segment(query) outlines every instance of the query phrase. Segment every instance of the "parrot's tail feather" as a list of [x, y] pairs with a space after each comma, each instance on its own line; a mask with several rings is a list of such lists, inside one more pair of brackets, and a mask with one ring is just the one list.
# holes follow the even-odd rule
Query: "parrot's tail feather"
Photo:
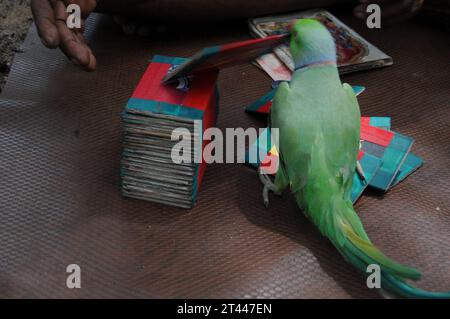
[[[408, 298], [432, 298], [437, 299], [450, 298], [450, 292], [431, 292], [416, 288], [412, 286], [390, 274], [385, 271], [382, 271], [381, 276], [381, 288], [385, 290], [395, 294], [401, 297]], [[346, 260], [359, 269], [364, 273], [367, 266], [367, 263], [349, 251], [344, 249], [339, 249], [339, 250]]]
[[392, 260], [386, 256], [377, 248], [371, 243], [358, 236], [349, 225], [344, 222], [343, 221], [342, 226], [345, 237], [350, 241], [347, 241], [343, 249], [347, 249], [368, 264], [377, 264], [385, 271], [397, 277], [416, 280], [421, 278], [421, 273], [415, 269], [402, 265]]
[[[355, 230], [352, 225], [346, 217], [353, 216], [348, 211], [347, 214], [336, 214], [342, 217], [338, 219], [337, 224], [341, 231], [341, 235], [345, 238], [342, 245], [340, 239], [334, 243], [345, 259], [357, 268], [363, 273], [367, 274], [367, 267], [372, 264], [379, 265], [381, 272], [381, 288], [394, 293], [399, 296], [409, 298], [450, 298], [450, 292], [430, 292], [412, 286], [405, 282], [406, 279], [420, 280], [421, 274], [418, 270], [400, 264], [392, 260], [386, 256], [368, 240], [364, 231], [361, 233], [360, 229]], [[357, 216], [352, 207], [345, 207], [349, 209]]]
[[385, 290], [391, 291], [395, 293], [400, 296], [407, 298], [423, 298], [444, 299], [450, 299], [450, 292], [433, 292], [427, 291], [414, 287], [403, 281], [398, 279], [393, 276], [389, 274], [382, 274], [382, 289], [384, 285]]

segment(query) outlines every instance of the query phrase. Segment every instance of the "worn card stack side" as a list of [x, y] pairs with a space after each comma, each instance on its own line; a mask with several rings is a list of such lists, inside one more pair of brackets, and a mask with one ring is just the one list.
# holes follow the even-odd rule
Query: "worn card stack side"
[[124, 133], [122, 163], [121, 167], [122, 183], [122, 191], [124, 196], [185, 208], [192, 208], [195, 202], [205, 168], [205, 164], [201, 160], [201, 150], [204, 145], [202, 137], [204, 130], [215, 124], [217, 108], [217, 72], [208, 72], [178, 83], [164, 85], [160, 82], [166, 74], [187, 60], [186, 59], [155, 56], [142, 78], [128, 103], [122, 116]]

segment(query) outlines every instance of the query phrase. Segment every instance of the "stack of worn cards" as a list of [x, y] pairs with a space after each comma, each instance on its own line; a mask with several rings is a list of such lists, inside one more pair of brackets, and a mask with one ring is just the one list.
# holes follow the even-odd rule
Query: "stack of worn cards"
[[218, 98], [217, 93], [217, 71], [206, 72], [187, 81], [181, 81], [177, 84], [171, 85], [165, 85], [161, 82], [170, 70], [183, 63], [186, 59], [159, 56], [155, 56], [138, 85], [127, 105], [122, 117], [124, 130], [123, 154], [122, 163], [122, 189], [125, 196], [186, 208], [190, 208], [194, 205], [206, 164], [200, 160], [201, 150], [204, 145], [202, 138], [203, 130], [215, 124]]
[[[318, 20], [326, 26], [334, 38], [336, 45], [338, 69], [341, 74], [374, 68], [384, 67], [392, 64], [392, 58], [387, 55], [366, 40], [326, 10], [321, 9], [317, 9], [283, 15], [255, 18], [249, 20], [249, 28], [251, 33], [256, 37], [261, 38], [289, 32], [289, 25], [293, 20], [303, 18], [313, 18]], [[277, 81], [282, 80], [289, 81], [294, 67], [290, 51], [287, 44], [275, 49], [273, 53], [262, 56], [257, 58], [258, 65], [271, 76], [273, 80]]]
[[[125, 135], [124, 139], [122, 165], [122, 189], [125, 196], [148, 200], [181, 207], [188, 208], [192, 206], [196, 193], [195, 183], [198, 167], [192, 162], [188, 164], [174, 164], [171, 159], [171, 151], [175, 144], [171, 139], [171, 130], [182, 127], [193, 133], [193, 121], [183, 121], [183, 119], [169, 118], [141, 113], [130, 108], [123, 117]], [[191, 136], [185, 138], [191, 149]], [[197, 135], [192, 137], [199, 138]]]
[[[366, 188], [369, 187], [385, 192], [396, 185], [423, 165], [423, 160], [410, 152], [413, 143], [413, 139], [398, 133], [391, 131], [391, 119], [388, 117], [361, 117], [361, 131], [360, 133], [361, 143], [358, 159], [364, 172], [365, 180], [362, 179], [360, 175], [355, 172], [352, 188], [351, 197], [353, 202], [356, 202]], [[256, 168], [263, 167], [269, 163], [271, 167], [274, 167], [278, 158], [278, 152], [274, 144], [271, 139], [269, 127], [260, 134], [247, 151], [246, 156], [246, 163]], [[275, 92], [271, 91], [259, 100], [246, 108], [246, 112], [252, 112], [265, 114], [269, 113], [274, 93]], [[268, 173], [275, 173], [268, 170]]]

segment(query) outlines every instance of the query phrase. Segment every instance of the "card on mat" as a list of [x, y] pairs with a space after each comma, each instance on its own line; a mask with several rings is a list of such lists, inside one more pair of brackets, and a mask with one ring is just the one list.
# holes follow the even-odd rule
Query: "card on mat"
[[361, 126], [361, 149], [365, 152], [382, 159], [382, 165], [369, 184], [372, 187], [386, 192], [392, 184], [399, 170], [411, 149], [413, 143], [413, 139], [395, 132], [381, 129], [366, 123], [362, 121]]
[[[335, 41], [338, 67], [341, 74], [362, 70], [387, 66], [392, 64], [392, 58], [384, 53], [366, 40], [328, 11], [321, 9], [311, 10], [280, 15], [255, 18], [249, 20], [249, 27], [252, 34], [257, 37], [265, 37], [277, 34], [282, 34], [289, 31], [289, 27], [293, 20], [303, 18], [313, 18], [318, 20], [329, 30]], [[289, 47], [286, 45], [282, 45], [274, 50], [275, 55], [285, 64], [288, 70], [294, 70], [293, 62]]]
[[390, 130], [391, 128], [391, 118], [389, 117], [362, 117], [361, 120], [365, 125], [369, 125], [373, 126], [386, 130]]
[[395, 186], [402, 181], [407, 177], [414, 172], [423, 165], [424, 162], [423, 159], [416, 155], [412, 153], [409, 153], [406, 158], [399, 170], [391, 186], [391, 187]]
[[[391, 186], [392, 187], [396, 186], [399, 183], [422, 166], [424, 162], [422, 158], [410, 152], [401, 166]], [[390, 130], [391, 126], [391, 122], [389, 117], [372, 117], [368, 118], [365, 118], [366, 123], [386, 130]]]

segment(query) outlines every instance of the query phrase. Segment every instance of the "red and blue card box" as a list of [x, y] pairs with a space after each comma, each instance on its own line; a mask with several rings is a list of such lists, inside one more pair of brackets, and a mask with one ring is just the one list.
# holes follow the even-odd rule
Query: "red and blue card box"
[[[128, 102], [122, 116], [125, 120], [128, 113], [151, 113], [202, 121], [202, 128], [203, 132], [208, 128], [215, 125], [218, 111], [218, 93], [217, 84], [218, 70], [209, 70], [198, 75], [191, 81], [189, 89], [185, 91], [177, 89], [175, 85], [166, 85], [162, 83], [162, 79], [166, 76], [170, 69], [181, 64], [185, 63], [187, 59], [175, 57], [171, 57], [156, 55], [153, 59], [145, 72]], [[194, 203], [206, 168], [206, 163], [203, 161], [197, 165], [196, 174], [194, 182], [195, 188], [192, 195]], [[205, 140], [202, 142], [202, 149], [206, 144]]]

